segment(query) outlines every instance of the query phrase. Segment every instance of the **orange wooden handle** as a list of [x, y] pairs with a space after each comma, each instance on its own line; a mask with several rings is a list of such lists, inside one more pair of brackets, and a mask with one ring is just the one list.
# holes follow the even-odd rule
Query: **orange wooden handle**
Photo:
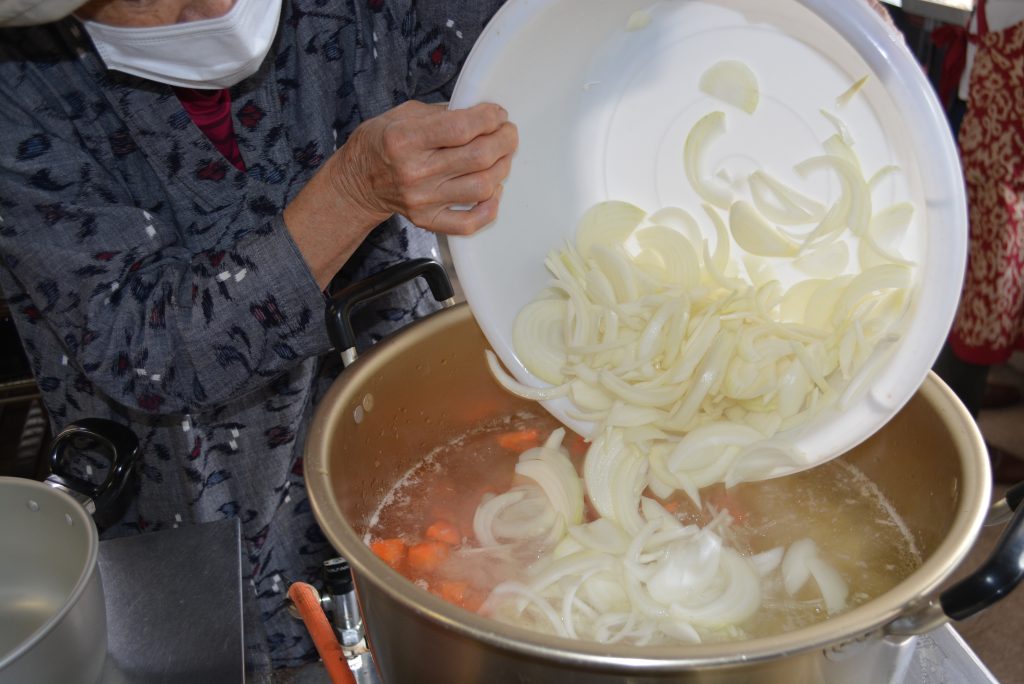
[[307, 583], [297, 582], [290, 585], [288, 595], [298, 610], [330, 677], [332, 684], [357, 684], [350, 670], [336, 635], [321, 606], [315, 589]]

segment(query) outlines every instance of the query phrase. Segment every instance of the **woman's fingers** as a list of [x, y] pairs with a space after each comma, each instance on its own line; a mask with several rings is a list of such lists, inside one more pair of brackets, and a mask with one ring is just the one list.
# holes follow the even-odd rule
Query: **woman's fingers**
[[482, 135], [461, 146], [437, 149], [432, 152], [423, 168], [424, 175], [442, 179], [448, 179], [491, 168], [500, 159], [510, 156], [518, 145], [518, 133], [514, 124], [507, 122], [491, 133]]
[[503, 188], [500, 184], [489, 199], [479, 202], [469, 209], [454, 209], [447, 207], [438, 209], [429, 221], [430, 225], [429, 229], [441, 233], [460, 236], [471, 235], [490, 223], [496, 218]]
[[427, 124], [418, 131], [418, 144], [425, 149], [434, 149], [464, 146], [479, 137], [493, 133], [508, 121], [508, 114], [502, 107], [488, 102], [465, 109], [455, 110], [447, 110], [430, 106], [430, 112], [422, 118]]
[[[495, 213], [488, 213], [492, 207], [488, 203], [501, 197], [502, 181], [508, 176], [511, 160], [510, 156], [498, 160], [491, 168], [448, 180], [442, 186], [422, 198], [409, 201], [410, 213], [405, 214], [415, 225], [438, 232], [465, 234], [467, 230], [476, 231], [494, 218]], [[485, 205], [480, 211], [452, 210], [448, 213], [451, 207], [476, 207], [480, 205]], [[485, 215], [489, 216], [485, 222], [477, 224], [476, 219]], [[496, 200], [494, 208], [496, 213]]]
[[511, 165], [511, 156], [506, 156], [499, 159], [489, 168], [452, 178], [444, 182], [436, 191], [435, 202], [440, 205], [463, 204], [469, 204], [484, 201], [491, 198], [497, 187], [507, 178]]

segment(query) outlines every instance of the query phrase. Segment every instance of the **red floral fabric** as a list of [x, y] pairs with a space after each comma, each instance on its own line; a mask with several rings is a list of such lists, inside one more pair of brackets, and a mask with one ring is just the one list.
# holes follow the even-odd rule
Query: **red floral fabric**
[[970, 78], [968, 107], [959, 132], [959, 140], [967, 192], [970, 223], [970, 242], [967, 274], [959, 308], [950, 339], [953, 349], [963, 361], [988, 365], [1004, 362], [1024, 341], [1024, 169], [1024, 23], [1018, 23], [1000, 31], [987, 31], [983, 0], [979, 5], [979, 44]]

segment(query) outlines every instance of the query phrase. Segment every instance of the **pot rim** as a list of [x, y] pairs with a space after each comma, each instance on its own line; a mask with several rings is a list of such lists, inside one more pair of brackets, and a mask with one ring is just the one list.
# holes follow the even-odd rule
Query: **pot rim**
[[967, 410], [952, 391], [931, 371], [919, 390], [936, 410], [962, 429], [951, 430], [960, 458], [962, 477], [952, 483], [960, 499], [954, 519], [941, 542], [923, 564], [893, 588], [869, 602], [823, 622], [783, 634], [740, 641], [711, 644], [642, 647], [591, 642], [547, 635], [492, 620], [458, 607], [417, 587], [374, 555], [345, 519], [333, 496], [330, 483], [330, 441], [340, 421], [348, 417], [343, 408], [358, 405], [360, 379], [373, 376], [396, 355], [415, 354], [422, 341], [440, 333], [472, 316], [464, 303], [425, 317], [374, 346], [346, 369], [321, 400], [308, 435], [305, 454], [307, 486], [314, 514], [333, 547], [351, 564], [357, 587], [366, 581], [421, 618], [443, 626], [457, 634], [496, 647], [529, 656], [614, 670], [670, 671], [696, 667], [729, 667], [765, 661], [879, 635], [886, 625], [932, 599], [942, 583], [949, 578], [972, 547], [987, 514], [991, 492], [991, 477], [983, 437]]
[[24, 489], [26, 494], [34, 494], [39, 497], [54, 497], [68, 503], [73, 517], [73, 524], [84, 530], [87, 538], [88, 549], [82, 570], [71, 590], [66, 596], [60, 609], [18, 645], [15, 649], [0, 657], [0, 671], [14, 662], [41, 641], [61, 623], [66, 615], [75, 607], [97, 571], [99, 535], [91, 515], [76, 501], [69, 495], [46, 484], [25, 478], [0, 476], [0, 490], [9, 486], [14, 488], [12, 495], [19, 495], [17, 488]]

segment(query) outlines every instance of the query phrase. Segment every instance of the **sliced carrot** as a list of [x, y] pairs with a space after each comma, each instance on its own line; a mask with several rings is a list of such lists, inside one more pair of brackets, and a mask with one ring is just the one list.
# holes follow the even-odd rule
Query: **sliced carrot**
[[461, 604], [463, 608], [472, 612], [478, 612], [483, 604], [487, 596], [486, 593], [471, 587], [464, 592]]
[[577, 434], [573, 434], [567, 441], [567, 448], [572, 456], [579, 457], [585, 455], [589, 447], [588, 442], [581, 436]]
[[531, 448], [537, 447], [541, 444], [539, 432], [535, 429], [527, 429], [518, 431], [503, 433], [497, 437], [499, 445], [503, 448], [517, 453], [521, 453]]
[[461, 606], [469, 586], [467, 582], [463, 581], [449, 580], [442, 580], [438, 588], [440, 597], [451, 603]]
[[451, 548], [445, 543], [431, 540], [410, 546], [407, 556], [409, 567], [420, 572], [431, 572], [435, 570], [447, 559]]
[[675, 500], [664, 503], [663, 506], [669, 513], [675, 514], [680, 509], [680, 504], [678, 500]]
[[376, 540], [370, 544], [371, 551], [386, 563], [393, 568], [398, 569], [407, 556], [407, 548], [405, 543], [401, 539], [395, 538]]
[[438, 520], [428, 527], [426, 531], [426, 538], [438, 541], [454, 546], [459, 545], [462, 540], [462, 536], [458, 528], [454, 525], [446, 520]]

